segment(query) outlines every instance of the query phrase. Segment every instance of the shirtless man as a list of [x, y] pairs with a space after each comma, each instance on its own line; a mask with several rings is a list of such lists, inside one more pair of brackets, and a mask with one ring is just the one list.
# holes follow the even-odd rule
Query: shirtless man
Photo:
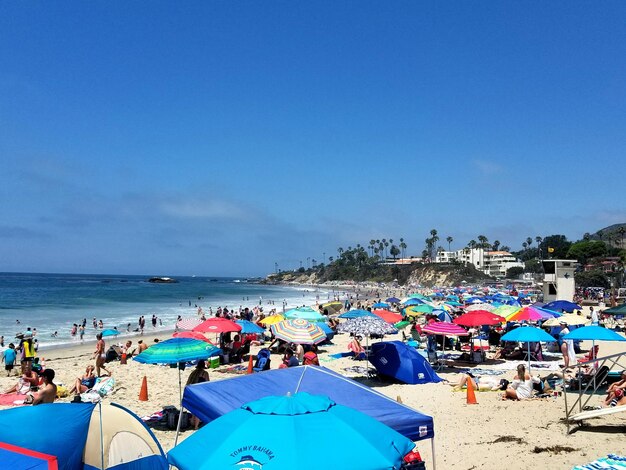
[[139, 340], [138, 343], [138, 354], [144, 351], [149, 348], [148, 347], [147, 344], [144, 343], [143, 340]]
[[56, 397], [57, 391], [57, 386], [53, 382], [55, 375], [54, 369], [45, 369], [41, 374], [44, 384], [41, 388], [40, 391], [33, 394], [33, 398], [32, 405], [36, 405], [44, 403], [53, 403]]

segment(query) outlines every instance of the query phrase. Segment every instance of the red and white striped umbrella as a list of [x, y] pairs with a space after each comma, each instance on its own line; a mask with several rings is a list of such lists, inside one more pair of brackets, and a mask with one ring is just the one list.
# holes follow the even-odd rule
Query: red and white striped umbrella
[[185, 330], [191, 330], [202, 323], [204, 322], [201, 319], [197, 318], [187, 318], [179, 320], [176, 324], [177, 329]]
[[172, 337], [183, 338], [190, 338], [207, 342], [211, 344], [213, 344], [203, 333], [190, 331], [183, 331], [179, 332], [175, 332]]
[[452, 336], [467, 336], [469, 333], [463, 328], [455, 324], [447, 322], [433, 322], [422, 329], [425, 333], [437, 335]]

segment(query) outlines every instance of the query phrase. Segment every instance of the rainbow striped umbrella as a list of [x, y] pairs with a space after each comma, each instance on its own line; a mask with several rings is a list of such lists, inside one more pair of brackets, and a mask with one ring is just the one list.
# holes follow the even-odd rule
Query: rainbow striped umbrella
[[517, 313], [520, 309], [520, 307], [509, 305], [501, 305], [493, 310], [493, 313], [505, 317], [505, 318], [512, 314]]
[[450, 336], [466, 336], [470, 334], [463, 328], [453, 323], [445, 322], [433, 322], [422, 329], [425, 333], [437, 335]]
[[506, 320], [509, 322], [518, 321], [535, 321], [543, 319], [544, 317], [541, 313], [534, 308], [528, 306], [521, 309], [506, 316]]
[[296, 319], [292, 320], [285, 320], [270, 326], [271, 330], [275, 337], [288, 342], [292, 342], [298, 344], [318, 344], [326, 339], [326, 335], [322, 329], [317, 325], [309, 322], [303, 319]]
[[420, 304], [422, 305], [418, 305], [407, 307], [405, 310], [406, 315], [409, 316], [419, 316], [423, 314], [430, 313], [432, 313], [435, 308], [429, 305], [425, 304]]

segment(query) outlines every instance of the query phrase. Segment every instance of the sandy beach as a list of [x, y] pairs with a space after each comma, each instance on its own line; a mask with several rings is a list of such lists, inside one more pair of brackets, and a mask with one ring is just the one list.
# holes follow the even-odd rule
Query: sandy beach
[[[346, 371], [354, 366], [366, 366], [365, 362], [354, 361], [350, 358], [332, 359], [331, 354], [347, 351], [348, 335], [336, 335], [333, 345], [323, 347], [319, 357], [322, 365], [350, 377], [355, 377], [386, 395], [433, 417], [435, 422], [437, 468], [498, 469], [504, 465], [508, 469], [541, 468], [565, 469], [588, 462], [612, 452], [625, 452], [626, 414], [617, 414], [590, 421], [591, 426], [579, 429], [572, 434], [566, 436], [564, 398], [535, 399], [521, 402], [501, 401], [499, 392], [477, 392], [478, 405], [467, 405], [465, 392], [453, 391], [452, 387], [444, 383], [420, 385], [392, 384], [373, 379], [364, 379], [364, 374]], [[130, 360], [126, 366], [116, 362], [107, 365], [116, 379], [115, 391], [106, 399], [126, 406], [141, 416], [159, 411], [166, 405], [178, 405], [178, 371], [167, 367], [141, 364]], [[56, 382], [69, 384], [84, 371], [86, 365], [92, 363], [93, 343], [41, 352], [47, 367], [55, 369], [57, 376]], [[483, 369], [506, 369], [499, 378], [512, 379], [517, 361], [508, 361], [504, 366], [492, 360], [479, 365]], [[172, 448], [175, 435], [172, 431], [154, 430], [165, 451]], [[601, 356], [623, 351], [623, 346], [618, 343], [599, 342]], [[431, 447], [429, 441], [420, 441], [417, 447], [431, 469]], [[226, 366], [210, 370], [211, 381], [232, 379], [237, 375], [221, 372]], [[149, 400], [144, 402], [138, 400], [143, 375], [148, 379]], [[458, 378], [458, 370], [446, 368], [439, 374], [442, 378], [455, 382]], [[145, 335], [141, 339], [152, 345], [155, 336], [162, 340], [172, 335], [161, 331], [156, 335]], [[15, 383], [16, 377], [7, 377], [3, 375], [0, 379], [0, 388], [5, 389]], [[274, 355], [272, 363], [274, 369], [280, 362], [279, 356]], [[188, 437], [193, 431], [184, 431], [181, 439]], [[190, 371], [183, 371], [183, 385]], [[599, 404], [599, 394], [590, 404]], [[587, 350], [591, 345], [583, 342], [583, 349]], [[456, 367], [474, 367], [459, 363]], [[540, 375], [545, 375], [547, 371], [541, 370]], [[139, 337], [132, 339], [135, 345]], [[71, 401], [70, 397], [59, 401]]]

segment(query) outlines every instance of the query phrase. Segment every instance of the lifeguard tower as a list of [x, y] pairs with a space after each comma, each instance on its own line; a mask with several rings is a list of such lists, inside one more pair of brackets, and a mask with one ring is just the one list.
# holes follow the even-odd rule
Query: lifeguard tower
[[543, 294], [544, 302], [547, 303], [556, 300], [562, 300], [573, 301], [575, 290], [574, 274], [577, 262], [576, 260], [567, 260], [551, 259], [542, 261], [544, 272]]

